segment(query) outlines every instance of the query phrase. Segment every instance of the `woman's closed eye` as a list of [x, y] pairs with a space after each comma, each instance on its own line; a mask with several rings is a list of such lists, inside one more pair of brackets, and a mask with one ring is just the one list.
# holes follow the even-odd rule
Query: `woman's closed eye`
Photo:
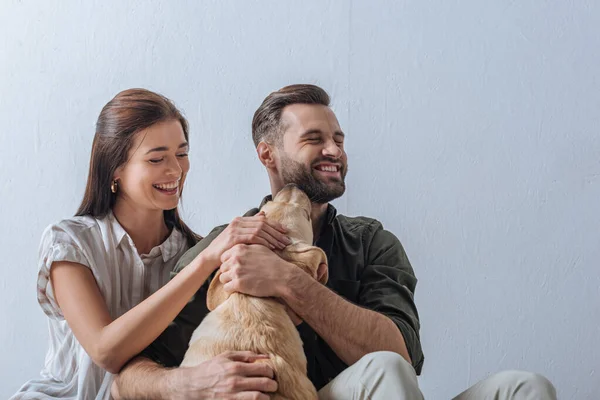
[[[164, 157], [162, 157], [160, 158], [152, 159], [148, 160], [149, 163], [154, 164], [158, 164], [163, 161], [164, 161]], [[176, 155], [179, 158], [184, 158], [188, 157], [188, 153], [181, 153]]]

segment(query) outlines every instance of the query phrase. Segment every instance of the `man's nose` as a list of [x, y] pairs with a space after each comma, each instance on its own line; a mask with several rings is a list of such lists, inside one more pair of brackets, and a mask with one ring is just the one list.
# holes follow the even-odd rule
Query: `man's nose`
[[338, 145], [335, 141], [336, 140], [328, 140], [325, 144], [324, 148], [323, 149], [323, 154], [324, 156], [328, 156], [336, 159], [341, 157], [343, 153], [342, 149]]

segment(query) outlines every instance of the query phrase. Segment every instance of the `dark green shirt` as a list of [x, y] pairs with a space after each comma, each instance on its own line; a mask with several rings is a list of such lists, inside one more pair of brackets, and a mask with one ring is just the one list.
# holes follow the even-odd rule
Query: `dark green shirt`
[[[337, 214], [333, 206], [329, 204], [321, 234], [316, 244], [327, 254], [329, 269], [328, 287], [354, 304], [380, 313], [390, 318], [402, 333], [415, 370], [419, 375], [424, 361], [419, 335], [419, 319], [413, 296], [417, 280], [402, 245], [394, 234], [383, 229], [382, 224], [376, 220], [364, 217], [352, 218]], [[167, 367], [178, 366], [182, 361], [193, 332], [207, 314], [206, 295], [210, 278], [169, 326], [142, 354]], [[298, 325], [308, 363], [308, 376], [318, 390], [348, 367], [307, 323]], [[210, 234], [183, 255], [172, 274], [176, 274], [187, 265], [225, 229], [224, 225], [211, 230]], [[260, 209], [255, 208], [247, 212], [245, 216], [255, 215]], [[269, 195], [260, 206], [270, 199]]]

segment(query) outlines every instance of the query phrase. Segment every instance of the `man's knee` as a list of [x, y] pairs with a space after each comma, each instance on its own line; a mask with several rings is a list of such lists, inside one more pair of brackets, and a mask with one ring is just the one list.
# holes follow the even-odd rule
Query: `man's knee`
[[380, 351], [367, 354], [360, 359], [356, 364], [361, 364], [363, 368], [371, 370], [385, 372], [386, 375], [392, 375], [399, 378], [404, 382], [416, 382], [416, 374], [414, 369], [411, 364], [406, 361], [402, 356], [396, 353], [387, 351]]
[[522, 394], [528, 398], [556, 399], [556, 390], [550, 381], [545, 377], [539, 374], [526, 371], [511, 370], [501, 372], [493, 376], [493, 379], [499, 387], [503, 387], [507, 389], [517, 398], [521, 398], [520, 395]]
[[382, 399], [401, 399], [418, 400], [423, 398], [422, 394], [418, 386], [418, 381], [414, 368], [403, 357], [396, 353], [392, 352], [382, 351], [367, 354], [358, 361], [351, 367], [354, 372], [356, 384], [360, 386], [359, 393], [362, 395], [357, 398]]

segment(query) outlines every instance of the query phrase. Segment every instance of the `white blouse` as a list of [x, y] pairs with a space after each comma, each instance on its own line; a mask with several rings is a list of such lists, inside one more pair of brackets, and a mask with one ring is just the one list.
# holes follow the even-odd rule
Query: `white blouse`
[[162, 244], [152, 249], [149, 254], [139, 255], [132, 240], [111, 212], [106, 217], [99, 219], [88, 217], [74, 217], [50, 226], [43, 233], [39, 251], [39, 268], [37, 294], [40, 305], [49, 318], [49, 347], [40, 379], [35, 379], [25, 383], [11, 399], [109, 399], [113, 375], [95, 364], [77, 340], [66, 321], [55, 299], [49, 276], [50, 268], [53, 262], [64, 261], [77, 262], [89, 268], [93, 274], [112, 318], [117, 318], [141, 302], [169, 281], [170, 273], [179, 259], [189, 247], [183, 234], [175, 229]]

